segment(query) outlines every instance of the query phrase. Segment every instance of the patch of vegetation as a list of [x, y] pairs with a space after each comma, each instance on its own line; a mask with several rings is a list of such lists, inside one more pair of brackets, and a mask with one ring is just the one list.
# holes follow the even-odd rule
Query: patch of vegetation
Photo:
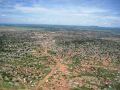
[[93, 89], [83, 86], [81, 87], [76, 87], [69, 90], [93, 90]]
[[51, 50], [46, 51], [52, 55], [56, 55], [56, 52]]
[[26, 87], [24, 84], [16, 82], [17, 83], [15, 83], [8, 81], [2, 81], [4, 82], [0, 82], [0, 88], [6, 88], [11, 89], [9, 88], [20, 89], [25, 89]]
[[80, 74], [76, 76], [72, 76], [75, 77], [88, 76], [92, 76], [100, 78], [101, 77], [105, 79], [115, 80], [113, 79], [116, 77], [117, 73], [117, 71], [112, 71], [107, 69], [101, 68], [97, 68], [97, 70], [96, 71], [86, 72], [80, 72]]
[[81, 58], [80, 57], [76, 55], [76, 57], [75, 55], [72, 59], [72, 63], [75, 67], [76, 66], [80, 65]]
[[42, 87], [38, 87], [40, 88], [37, 90], [43, 90]]

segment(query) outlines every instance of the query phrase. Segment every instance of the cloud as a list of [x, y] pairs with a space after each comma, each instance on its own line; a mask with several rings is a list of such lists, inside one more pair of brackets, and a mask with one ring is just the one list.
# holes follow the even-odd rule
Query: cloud
[[0, 3], [4, 2], [2, 1], [4, 0], [0, 0]]
[[21, 12], [22, 13], [30, 13], [34, 14], [35, 12], [35, 14], [41, 12], [48, 12], [49, 10], [49, 9], [41, 7], [34, 6], [30, 7], [23, 6], [19, 5], [16, 5], [15, 8], [16, 10]]
[[68, 15], [66, 14], [71, 15], [69, 14], [74, 15], [79, 15], [84, 14], [82, 15], [89, 14], [105, 13], [108, 12], [104, 9], [99, 8], [95, 8], [85, 7], [87, 8], [79, 7], [60, 7], [62, 8], [58, 7], [60, 8], [54, 7], [56, 8], [43, 7], [36, 4], [30, 7], [26, 6], [18, 5], [18, 4], [14, 6], [16, 7], [14, 7], [16, 10], [21, 12], [22, 13], [26, 13], [39, 14], [45, 12], [43, 13], [54, 14], [62, 14], [60, 15], [64, 14], [62, 15]]
[[6, 16], [6, 14], [1, 14], [0, 16], [2, 17]]
[[[0, 13], [1, 19], [0, 17], [1, 22], [4, 21], [25, 23], [40, 23], [57, 24], [63, 24], [86, 25], [90, 25], [107, 26], [114, 26], [118, 25], [119, 22], [120, 24], [120, 18], [119, 13], [111, 10], [112, 9], [101, 8], [93, 6], [87, 6], [83, 7], [82, 5], [77, 6], [71, 5], [72, 6], [66, 5], [65, 7], [65, 5], [60, 7], [56, 5], [57, 6], [49, 6], [48, 4], [46, 5], [42, 5], [39, 3], [35, 3], [31, 5], [27, 5], [23, 2], [19, 3], [17, 3], [10, 5], [12, 4], [6, 4], [5, 8], [0, 8]], [[55, 3], [56, 2], [64, 2], [64, 0], [60, 1], [61, 0], [50, 0], [50, 1]], [[6, 3], [11, 3], [9, 2], [8, 2]], [[68, 1], [70, 0], [66, 0]], [[1, 0], [0, 1], [2, 2]]]

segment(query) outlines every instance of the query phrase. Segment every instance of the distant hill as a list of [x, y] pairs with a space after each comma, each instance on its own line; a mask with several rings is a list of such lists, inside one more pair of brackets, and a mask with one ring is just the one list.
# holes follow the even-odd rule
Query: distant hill
[[93, 26], [82, 26], [68, 25], [55, 25], [41, 24], [0, 24], [0, 26], [4, 26], [17, 27], [31, 28], [35, 28], [40, 29], [38, 28], [47, 29], [49, 28], [49, 30], [57, 30], [55, 29], [60, 30], [90, 30], [95, 31], [93, 30], [97, 31], [95, 30], [105, 31], [103, 30], [107, 31], [105, 30], [110, 31], [119, 32], [120, 34], [120, 28], [109, 27], [105, 27]]

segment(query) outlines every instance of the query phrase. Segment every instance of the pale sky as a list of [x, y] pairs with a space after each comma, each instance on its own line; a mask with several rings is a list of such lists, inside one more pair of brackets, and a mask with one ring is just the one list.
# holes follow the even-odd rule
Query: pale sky
[[120, 0], [0, 0], [0, 23], [7, 23], [12, 24], [10, 23], [19, 24], [49, 24], [66, 25], [72, 25], [91, 26], [97, 26], [116, 27], [120, 27]]

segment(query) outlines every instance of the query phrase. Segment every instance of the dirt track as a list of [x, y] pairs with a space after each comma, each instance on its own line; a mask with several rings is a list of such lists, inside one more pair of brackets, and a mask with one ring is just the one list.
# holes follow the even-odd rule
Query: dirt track
[[[43, 80], [39, 80], [37, 84], [34, 89], [34, 90], [38, 90], [40, 86], [41, 88], [43, 84], [47, 81], [50, 76], [52, 76], [53, 73], [58, 69], [64, 73], [66, 74], [65, 70], [68, 68], [66, 65], [60, 63], [60, 59], [63, 59], [58, 56], [60, 55], [54, 56], [50, 55], [47, 51], [47, 47], [46, 49], [45, 47], [44, 54], [51, 57], [56, 63], [56, 65], [54, 66], [49, 74], [45, 76]], [[109, 67], [104, 66], [92, 65], [80, 65], [83, 67], [93, 67], [100, 68], [104, 68], [112, 70], [117, 70], [117, 68]], [[68, 56], [70, 57], [69, 54]]]
[[[38, 90], [41, 85], [42, 88], [42, 84], [43, 84], [47, 81], [50, 76], [52, 76], [52, 75], [56, 70], [57, 69], [58, 69], [63, 72], [64, 72], [64, 68], [67, 68], [67, 66], [60, 63], [60, 59], [61, 59], [58, 54], [57, 57], [53, 56], [52, 56], [48, 53], [47, 52], [47, 47], [45, 47], [44, 54], [51, 57], [56, 63], [56, 64], [52, 69], [50, 73], [45, 76], [43, 80], [39, 80], [37, 84], [34, 89], [34, 90]], [[62, 69], [62, 67], [63, 67], [63, 68]]]

